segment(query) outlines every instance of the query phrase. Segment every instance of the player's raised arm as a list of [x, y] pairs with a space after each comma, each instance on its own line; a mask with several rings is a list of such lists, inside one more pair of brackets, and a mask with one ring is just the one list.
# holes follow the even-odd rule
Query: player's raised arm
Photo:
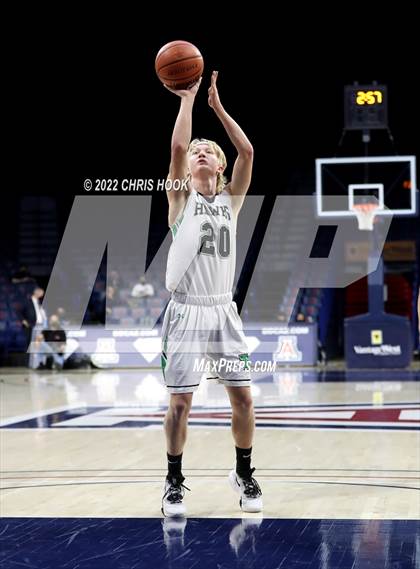
[[251, 180], [253, 160], [253, 147], [244, 132], [240, 127], [224, 109], [220, 101], [216, 84], [218, 73], [217, 71], [213, 71], [211, 79], [211, 85], [208, 91], [208, 101], [209, 105], [215, 112], [217, 116], [222, 123], [231, 141], [235, 147], [238, 153], [233, 169], [231, 181], [227, 188], [233, 197], [233, 210], [238, 213], [243, 203], [246, 194], [249, 188]]
[[[199, 88], [201, 79], [189, 89], [181, 90], [174, 90], [164, 85], [167, 89], [181, 98], [180, 107], [173, 131], [171, 143], [171, 160], [169, 170], [168, 179], [173, 180], [184, 180], [188, 174], [188, 167], [187, 154], [192, 132], [192, 111], [196, 94]], [[180, 191], [168, 191], [167, 194], [170, 206], [169, 209], [169, 226], [173, 224], [178, 214], [183, 208], [188, 193], [184, 190]]]

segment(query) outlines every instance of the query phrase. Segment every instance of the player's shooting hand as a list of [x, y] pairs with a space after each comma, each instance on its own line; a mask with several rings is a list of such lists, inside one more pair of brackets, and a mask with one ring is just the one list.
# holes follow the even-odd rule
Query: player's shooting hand
[[182, 89], [176, 90], [171, 88], [164, 84], [164, 87], [171, 92], [178, 96], [182, 98], [191, 97], [195, 97], [201, 84], [202, 78], [200, 77], [198, 81], [192, 85], [187, 89]]
[[210, 107], [216, 110], [216, 109], [221, 107], [221, 104], [216, 84], [218, 75], [218, 71], [213, 71], [212, 73], [211, 80], [211, 84], [208, 90], [208, 103]]

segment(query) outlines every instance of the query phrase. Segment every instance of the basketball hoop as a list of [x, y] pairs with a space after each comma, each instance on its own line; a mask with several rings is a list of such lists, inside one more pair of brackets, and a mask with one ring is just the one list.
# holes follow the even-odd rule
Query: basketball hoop
[[362, 203], [360, 204], [353, 204], [352, 209], [355, 213], [357, 217], [358, 221], [358, 226], [359, 230], [365, 230], [372, 231], [374, 222], [375, 214], [377, 210], [381, 209], [378, 203]]

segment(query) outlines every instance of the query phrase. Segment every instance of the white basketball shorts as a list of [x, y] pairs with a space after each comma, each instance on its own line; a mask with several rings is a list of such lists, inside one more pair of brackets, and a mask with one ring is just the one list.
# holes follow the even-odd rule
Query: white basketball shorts
[[170, 393], [186, 393], [196, 391], [204, 373], [208, 379], [216, 379], [220, 383], [231, 386], [249, 386], [251, 381], [248, 350], [236, 304], [232, 299], [232, 293], [210, 296], [190, 296], [174, 292], [166, 310], [162, 330], [162, 369], [166, 386]]

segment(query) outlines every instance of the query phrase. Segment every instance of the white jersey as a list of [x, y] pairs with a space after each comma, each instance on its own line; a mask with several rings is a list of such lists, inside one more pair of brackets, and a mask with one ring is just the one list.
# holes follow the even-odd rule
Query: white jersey
[[236, 219], [232, 210], [231, 194], [224, 190], [219, 194], [212, 197], [205, 197], [192, 188], [187, 200], [184, 210], [180, 213], [171, 228], [173, 236], [173, 241], [169, 250], [166, 277], [166, 286], [169, 291], [196, 296], [207, 296], [224, 294], [232, 291], [234, 279], [236, 259]]

